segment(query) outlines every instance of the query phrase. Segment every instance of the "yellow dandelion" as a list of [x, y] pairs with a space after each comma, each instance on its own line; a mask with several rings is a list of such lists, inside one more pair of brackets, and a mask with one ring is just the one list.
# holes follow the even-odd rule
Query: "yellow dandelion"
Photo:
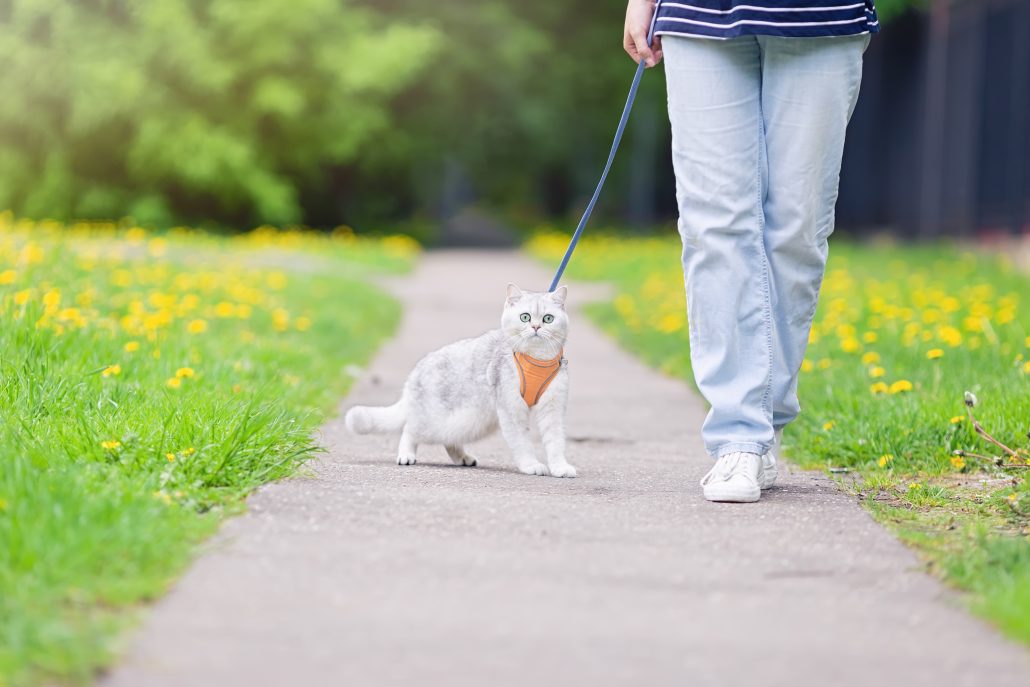
[[867, 343], [872, 343], [877, 341], [878, 336], [876, 332], [872, 331], [867, 331], [862, 335], [862, 340]]
[[1028, 361], [1023, 363], [1022, 368], [1021, 368], [1023, 373], [1030, 374], [1030, 361]]
[[215, 305], [215, 311], [216, 316], [225, 318], [234, 316], [236, 312], [235, 306], [231, 302], [223, 301]]
[[173, 377], [166, 380], [166, 385], [171, 388], [176, 389], [181, 387], [182, 383], [181, 379], [177, 377]]
[[15, 305], [23, 305], [29, 301], [32, 293], [31, 289], [25, 289], [15, 293], [13, 298]]
[[927, 351], [926, 356], [927, 358], [932, 360], [940, 358], [944, 355], [943, 349], [938, 348], [934, 348]]
[[913, 384], [908, 380], [902, 379], [891, 384], [889, 388], [889, 393], [893, 394], [903, 392], [911, 391], [913, 388]]
[[307, 331], [310, 327], [312, 322], [310, 318], [301, 316], [303, 317], [297, 317], [294, 323], [295, 328], [299, 331]]
[[125, 352], [133, 352], [138, 351], [140, 347], [140, 343], [137, 341], [129, 341], [123, 347]]
[[1014, 493], [1010, 494], [1007, 497], [1010, 502], [1014, 502], [1018, 499], [1017, 494]]
[[117, 449], [122, 446], [121, 442], [116, 440], [109, 440], [107, 441], [102, 441], [100, 445], [105, 450], [112, 451]]
[[189, 322], [187, 326], [187, 331], [192, 334], [197, 334], [205, 332], [207, 330], [208, 326], [206, 321], [201, 319], [196, 319]]
[[869, 369], [869, 375], [875, 378], [884, 376], [885, 372], [884, 368], [880, 366], [874, 366]]
[[880, 356], [877, 352], [873, 351], [869, 351], [862, 355], [861, 362], [864, 364], [871, 364], [876, 363], [880, 361]]
[[964, 420], [964, 416], [960, 415], [955, 415], [957, 416], [952, 416], [949, 421], [952, 424], [956, 424], [960, 423]]
[[820, 369], [827, 369], [831, 367], [832, 363], [831, 359], [827, 358], [821, 358], [817, 363], [817, 367]]
[[182, 455], [185, 456], [189, 456], [194, 454], [196, 449], [192, 447], [188, 447], [182, 451]]
[[848, 353], [852, 353], [858, 351], [861, 347], [861, 345], [857, 339], [853, 338], [847, 338], [841, 341], [841, 349]]
[[15, 281], [17, 277], [17, 273], [13, 270], [6, 270], [0, 273], [0, 285], [7, 285], [11, 284]]
[[874, 394], [883, 393], [887, 393], [889, 389], [888, 385], [884, 381], [879, 381], [874, 383], [870, 387], [870, 391]]
[[962, 456], [953, 456], [949, 459], [952, 465], [956, 470], [961, 470], [965, 467], [966, 463]]
[[894, 458], [892, 454], [883, 454], [878, 460], [878, 464], [880, 468], [885, 467], [889, 464], [893, 462]]
[[835, 424], [834, 421], [828, 421], [823, 424], [823, 430], [829, 431], [829, 430], [833, 428]]
[[185, 378], [191, 378], [195, 376], [195, 372], [193, 368], [187, 367], [183, 367], [176, 370], [175, 377], [180, 379]]
[[167, 453], [166, 452], [165, 457], [168, 462], [174, 462], [175, 460], [175, 455], [172, 453]]
[[813, 370], [815, 366], [809, 359], [804, 359], [801, 365], [801, 371], [805, 372], [809, 372]]
[[106, 366], [102, 372], [103, 377], [117, 376], [121, 374], [122, 369], [120, 364], [114, 364], [112, 365]]

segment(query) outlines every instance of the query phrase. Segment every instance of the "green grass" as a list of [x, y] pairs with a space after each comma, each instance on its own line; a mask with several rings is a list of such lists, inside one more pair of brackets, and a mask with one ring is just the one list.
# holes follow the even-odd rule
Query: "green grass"
[[138, 229], [96, 225], [68, 227], [20, 222], [0, 214], [0, 456], [0, 686], [89, 682], [97, 669], [111, 660], [119, 632], [132, 620], [134, 607], [163, 593], [188, 562], [198, 542], [213, 532], [225, 515], [239, 511], [244, 496], [257, 485], [288, 475], [316, 450], [311, 434], [349, 385], [348, 365], [365, 361], [397, 323], [400, 308], [392, 299], [356, 277], [372, 270], [401, 271], [411, 264], [416, 248], [406, 239], [315, 238], [298, 232], [264, 232], [234, 240], [216, 239], [182, 231], [155, 238]]
[[[977, 254], [945, 244], [914, 246], [888, 245], [862, 246], [835, 236], [799, 386], [802, 414], [784, 432], [784, 454], [803, 467], [830, 470], [879, 519], [925, 556], [930, 569], [969, 593], [970, 604], [1013, 637], [1030, 643], [1030, 486], [1025, 478], [1030, 471], [1030, 276], [1018, 273], [1006, 258]], [[570, 267], [570, 278], [611, 280], [617, 292], [613, 302], [588, 306], [587, 313], [626, 347], [660, 370], [692, 382], [679, 237], [623, 238], [595, 233], [581, 243]], [[565, 236], [542, 232], [527, 244], [528, 251], [549, 263], [555, 262], [568, 243]], [[1011, 456], [976, 433], [969, 419], [963, 394], [968, 390], [976, 395], [975, 417], [992, 436], [1016, 452]]]

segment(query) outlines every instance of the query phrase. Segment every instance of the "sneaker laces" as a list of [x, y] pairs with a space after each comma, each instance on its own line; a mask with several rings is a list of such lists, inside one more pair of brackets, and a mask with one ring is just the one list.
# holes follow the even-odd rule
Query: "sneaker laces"
[[[744, 452], [733, 452], [720, 457], [712, 468], [702, 479], [700, 483], [703, 486], [717, 479], [722, 480], [726, 480], [736, 471], [742, 460], [748, 455]], [[759, 461], [759, 469], [761, 469], [761, 464]]]

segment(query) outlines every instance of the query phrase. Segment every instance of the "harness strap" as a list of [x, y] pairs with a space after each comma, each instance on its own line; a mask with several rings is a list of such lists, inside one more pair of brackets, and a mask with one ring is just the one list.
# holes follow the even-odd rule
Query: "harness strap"
[[562, 350], [557, 357], [549, 360], [540, 360], [520, 352], [514, 352], [513, 356], [519, 375], [520, 393], [529, 408], [534, 406], [538, 401], [560, 369], [561, 363], [564, 359]]

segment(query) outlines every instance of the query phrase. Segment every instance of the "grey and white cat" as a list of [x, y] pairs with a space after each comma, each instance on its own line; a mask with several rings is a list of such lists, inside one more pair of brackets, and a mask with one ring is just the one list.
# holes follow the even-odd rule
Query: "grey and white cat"
[[[454, 463], [472, 467], [478, 462], [464, 448], [499, 429], [514, 456], [517, 468], [524, 474], [576, 477], [576, 469], [565, 460], [565, 415], [568, 390], [567, 362], [563, 359], [556, 374], [533, 407], [528, 406], [521, 393], [519, 372], [513, 354], [519, 352], [540, 360], [555, 359], [566, 343], [568, 319], [565, 307], [567, 292], [565, 285], [550, 293], [527, 292], [509, 283], [499, 328], [474, 338], [457, 341], [424, 356], [409, 374], [400, 401], [388, 407], [355, 406], [348, 411], [344, 420], [351, 431], [359, 434], [401, 432], [397, 461], [401, 465], [415, 464], [419, 444], [442, 444]], [[537, 423], [547, 460], [547, 467], [538, 459], [531, 438], [530, 419]]]

